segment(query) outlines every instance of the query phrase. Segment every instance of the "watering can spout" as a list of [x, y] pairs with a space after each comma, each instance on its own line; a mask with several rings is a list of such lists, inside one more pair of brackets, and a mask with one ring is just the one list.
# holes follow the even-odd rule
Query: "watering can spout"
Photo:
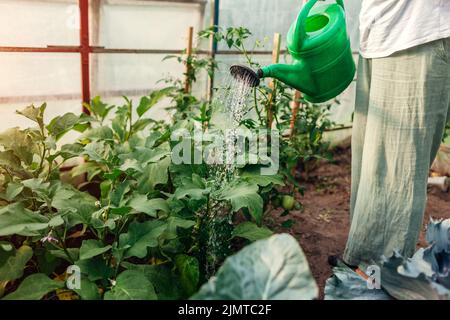
[[299, 60], [292, 64], [273, 64], [262, 68], [257, 71], [259, 78], [274, 78], [284, 83], [289, 86], [294, 88], [306, 94], [313, 94], [316, 90], [315, 82], [307, 65], [303, 61]]

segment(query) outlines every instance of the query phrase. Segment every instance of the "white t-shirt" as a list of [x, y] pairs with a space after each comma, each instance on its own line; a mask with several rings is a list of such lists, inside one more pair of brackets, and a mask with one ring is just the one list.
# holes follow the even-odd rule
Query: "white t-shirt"
[[450, 37], [450, 0], [363, 0], [360, 15], [360, 51], [362, 56], [366, 58], [375, 58], [386, 57], [396, 52], [439, 39]]

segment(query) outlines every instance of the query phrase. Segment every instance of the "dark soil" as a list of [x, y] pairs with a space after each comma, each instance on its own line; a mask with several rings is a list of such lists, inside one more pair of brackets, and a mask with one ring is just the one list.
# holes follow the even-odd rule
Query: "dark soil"
[[[349, 147], [335, 149], [333, 161], [320, 163], [305, 177], [301, 177], [301, 183], [304, 187], [304, 196], [296, 193], [296, 199], [303, 204], [304, 208], [299, 211], [291, 211], [286, 217], [280, 217], [280, 210], [273, 211], [272, 216], [276, 225], [280, 226], [282, 221], [290, 219], [296, 222], [290, 229], [279, 227], [279, 233], [288, 231], [297, 238], [308, 259], [311, 270], [320, 288], [320, 296], [322, 300], [325, 281], [331, 276], [332, 272], [327, 260], [328, 256], [342, 253], [345, 247], [349, 228], [350, 175], [351, 152]], [[450, 194], [433, 188], [429, 190], [427, 207], [423, 226], [418, 246], [426, 246], [424, 235], [426, 225], [431, 218], [450, 218]]]

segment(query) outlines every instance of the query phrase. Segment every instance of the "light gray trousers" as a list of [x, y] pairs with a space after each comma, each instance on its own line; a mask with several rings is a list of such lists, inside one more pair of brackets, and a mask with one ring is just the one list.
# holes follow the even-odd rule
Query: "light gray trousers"
[[428, 172], [440, 145], [446, 123], [450, 117], [450, 38], [432, 42], [399, 52], [386, 58], [370, 59], [360, 58], [359, 62], [356, 101], [353, 125], [352, 148], [351, 226], [344, 256], [346, 262], [355, 265], [379, 260], [381, 255], [390, 256], [395, 249], [405, 256], [411, 256], [414, 252], [421, 228], [426, 202]]

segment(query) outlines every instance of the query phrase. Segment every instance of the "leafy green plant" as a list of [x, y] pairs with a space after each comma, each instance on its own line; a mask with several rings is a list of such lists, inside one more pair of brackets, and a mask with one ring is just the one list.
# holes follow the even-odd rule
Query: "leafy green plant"
[[[317, 164], [317, 160], [323, 159], [329, 161], [333, 160], [329, 142], [324, 139], [324, 135], [326, 131], [334, 127], [334, 123], [328, 118], [331, 105], [321, 106], [314, 105], [307, 103], [303, 103], [296, 117], [295, 132], [290, 138], [286, 140], [281, 152], [282, 163], [286, 172], [291, 172], [295, 170], [308, 174], [311, 170]], [[289, 117], [290, 110], [284, 118], [287, 119]]]
[[209, 56], [203, 57], [197, 53], [198, 49], [194, 49], [190, 55], [186, 55], [186, 50], [180, 55], [167, 55], [163, 60], [175, 59], [181, 64], [185, 66], [186, 71], [183, 75], [184, 79], [173, 78], [171, 77], [163, 80], [165, 83], [170, 85], [172, 89], [169, 95], [172, 101], [171, 105], [165, 108], [173, 113], [173, 122], [192, 119], [202, 123], [202, 127], [205, 128], [211, 117], [210, 103], [203, 98], [199, 98], [192, 93], [192, 87], [197, 81], [199, 76], [205, 74], [212, 79], [214, 73], [218, 66], [216, 61]]
[[[82, 271], [82, 290], [75, 292], [82, 298], [88, 297], [125, 298], [124, 292], [131, 292], [133, 283], [142, 283], [142, 275], [126, 270], [122, 263], [133, 260], [136, 264], [152, 261], [169, 270], [172, 277], [178, 280], [186, 269], [183, 261], [179, 262], [178, 255], [187, 250], [181, 239], [189, 238], [189, 231], [196, 223], [181, 214], [171, 214], [172, 199], [164, 195], [163, 190], [158, 190], [159, 184], [167, 184], [170, 148], [163, 134], [154, 133], [146, 137], [138, 136], [153, 122], [142, 117], [166, 92], [161, 90], [142, 98], [137, 109], [133, 109], [132, 101], [125, 99], [125, 105], [117, 107], [108, 106], [96, 97], [88, 107], [92, 116], [68, 114], [54, 119], [45, 127], [43, 120], [45, 105], [39, 108], [31, 106], [20, 112], [37, 123], [38, 129], [11, 129], [2, 135], [1, 197], [4, 205], [0, 210], [0, 237], [5, 239], [2, 243], [0, 259], [0, 276], [3, 294], [13, 291], [15, 281], [21, 278], [25, 269], [34, 274], [27, 277], [14, 292], [7, 295], [6, 299], [34, 298], [39, 299], [51, 292], [64, 287], [64, 283], [47, 277], [55, 273], [63, 272], [68, 265], [77, 265]], [[83, 155], [85, 162], [73, 169], [73, 175], [86, 174], [89, 181], [99, 188], [100, 195], [98, 199], [59, 180], [59, 168], [65, 160]], [[84, 132], [77, 143], [57, 147], [56, 141], [72, 128]], [[158, 293], [137, 290], [129, 299], [147, 299], [156, 298]], [[192, 290], [188, 292], [180, 288], [173, 298], [188, 296]], [[116, 112], [109, 124], [105, 120], [111, 110]], [[195, 264], [190, 263], [188, 268], [195, 268]], [[132, 120], [135, 111], [138, 117]]]
[[[59, 146], [42, 143], [29, 155], [29, 135], [38, 131], [30, 129], [12, 131], [16, 144], [10, 144], [8, 139], [4, 138], [2, 159], [14, 159], [10, 162], [2, 161], [1, 196], [4, 205], [0, 210], [0, 234], [2, 238], [0, 256], [0, 278], [3, 293], [9, 299], [53, 297], [50, 293], [56, 290], [69, 291], [64, 284], [64, 272], [69, 265], [78, 265], [82, 274], [82, 288], [71, 293], [83, 299], [126, 299], [181, 298], [191, 295], [204, 280], [205, 271], [209, 265], [217, 266], [229, 253], [233, 230], [229, 213], [245, 210], [251, 219], [260, 224], [263, 212], [263, 200], [259, 195], [260, 187], [282, 182], [273, 177], [258, 178], [248, 173], [236, 178], [220, 188], [213, 188], [215, 176], [208, 173], [206, 165], [174, 165], [171, 160], [171, 128], [164, 127], [144, 117], [145, 113], [170, 90], [164, 89], [142, 98], [136, 108], [131, 100], [124, 98], [125, 104], [119, 107], [106, 105], [97, 96], [86, 108], [92, 112], [90, 116], [61, 116], [40, 127], [42, 140], [57, 140], [72, 129], [83, 131], [76, 143]], [[218, 235], [224, 242], [225, 249], [211, 261], [209, 251], [211, 239], [208, 226], [213, 222], [209, 217], [224, 214], [226, 230]], [[58, 168], [68, 159], [82, 156], [83, 162], [72, 169], [72, 176], [86, 176], [87, 182], [78, 186], [92, 193], [84, 192], [60, 180]], [[163, 283], [150, 271], [146, 281], [138, 270], [155, 270], [166, 275]], [[234, 237], [252, 238], [254, 231], [241, 228]], [[15, 291], [16, 285], [24, 275], [23, 269], [32, 274], [24, 279]], [[176, 283], [169, 293], [164, 282]], [[140, 290], [137, 283], [146, 283], [149, 290]], [[49, 278], [56, 273], [58, 280]], [[43, 119], [43, 108], [38, 118]]]
[[205, 300], [309, 300], [317, 298], [318, 288], [310, 271], [306, 258], [296, 240], [288, 234], [279, 234], [264, 240], [260, 240], [246, 247], [236, 254], [228, 258], [215, 276], [208, 281], [192, 299]]

